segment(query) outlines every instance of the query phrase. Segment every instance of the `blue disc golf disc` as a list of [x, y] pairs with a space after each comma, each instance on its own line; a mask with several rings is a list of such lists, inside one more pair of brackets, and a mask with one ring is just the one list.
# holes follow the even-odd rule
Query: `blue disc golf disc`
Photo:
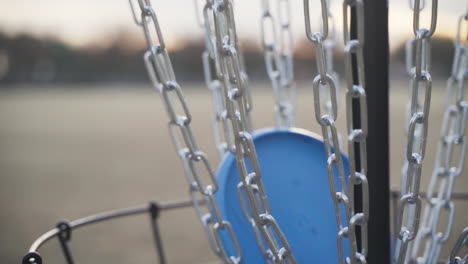
[[[326, 157], [323, 141], [317, 136], [307, 131], [299, 129], [278, 130], [274, 129], [266, 129], [256, 132], [253, 136], [260, 165], [262, 178], [272, 214], [289, 242], [296, 260], [300, 263], [317, 263], [338, 264], [337, 236], [338, 232], [334, 207], [329, 188]], [[221, 212], [225, 220], [229, 221], [236, 236], [242, 251], [242, 264], [259, 263], [266, 263], [257, 243], [251, 224], [247, 222], [242, 210], [237, 190], [240, 179], [234, 154], [229, 153], [224, 158], [217, 173], [219, 189], [216, 195]], [[236, 251], [227, 227], [218, 231], [228, 256], [235, 256]], [[348, 159], [343, 155], [346, 178], [348, 174]], [[344, 245], [345, 255], [350, 250], [345, 240]], [[335, 180], [339, 185], [337, 169], [335, 167]], [[344, 209], [340, 208], [344, 219]]]

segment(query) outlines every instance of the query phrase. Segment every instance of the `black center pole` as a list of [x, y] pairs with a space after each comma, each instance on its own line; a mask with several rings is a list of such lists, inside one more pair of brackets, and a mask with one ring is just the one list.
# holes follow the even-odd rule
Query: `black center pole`
[[[370, 217], [368, 223], [368, 251], [367, 264], [390, 264], [390, 211], [389, 162], [389, 79], [388, 75], [389, 57], [388, 24], [388, 9], [387, 0], [362, 0], [364, 5], [365, 19], [365, 40], [364, 53], [366, 90], [368, 111], [368, 130], [367, 145], [369, 196]], [[356, 13], [353, 7], [351, 14], [351, 33], [355, 38], [356, 30]], [[361, 190], [357, 187], [355, 205], [357, 210], [361, 210]], [[359, 106], [353, 103], [354, 120], [360, 120]], [[356, 81], [357, 72], [354, 73]], [[360, 123], [354, 126], [359, 127]], [[359, 157], [358, 152], [355, 157]]]

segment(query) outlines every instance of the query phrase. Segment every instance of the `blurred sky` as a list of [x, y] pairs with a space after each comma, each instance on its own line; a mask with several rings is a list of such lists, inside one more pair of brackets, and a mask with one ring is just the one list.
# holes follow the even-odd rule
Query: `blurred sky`
[[[137, 32], [141, 30], [133, 24], [127, 0], [17, 0], [0, 0], [0, 30], [9, 33], [27, 32], [39, 36], [47, 35], [57, 37], [73, 45], [85, 45], [106, 37], [117, 31]], [[153, 0], [166, 40], [170, 45], [177, 45], [181, 36], [190, 38], [201, 37], [201, 32], [195, 21], [194, 5], [192, 0]], [[390, 39], [393, 46], [410, 37], [412, 21], [412, 16], [408, 6], [408, 0], [389, 0], [390, 8]], [[235, 0], [238, 29], [240, 37], [257, 38], [259, 33], [260, 0]], [[452, 36], [455, 34], [456, 22], [458, 18], [467, 9], [467, 0], [439, 0], [439, 21], [436, 35]], [[296, 38], [305, 38], [302, 7], [302, 0], [290, 0], [292, 4], [293, 25]], [[333, 12], [337, 18], [341, 17], [341, 1], [331, 0]], [[310, 0], [312, 5], [319, 6], [319, 0]], [[316, 18], [319, 13], [319, 7], [314, 10]], [[423, 16], [424, 21], [428, 21], [428, 16]], [[341, 25], [339, 18], [336, 24]], [[128, 36], [135, 37], [134, 33]]]

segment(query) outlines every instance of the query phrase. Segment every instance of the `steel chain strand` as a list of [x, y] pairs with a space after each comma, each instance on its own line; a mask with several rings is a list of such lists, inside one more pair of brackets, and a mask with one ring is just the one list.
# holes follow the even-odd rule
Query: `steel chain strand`
[[[430, 74], [430, 69], [431, 63], [430, 54], [431, 50], [430, 45], [431, 37], [435, 32], [437, 21], [438, 0], [432, 0], [431, 10], [431, 18], [429, 30], [420, 26], [421, 0], [414, 0], [413, 9], [413, 30], [415, 38], [414, 73], [412, 68], [411, 70], [412, 78], [411, 83], [410, 108], [409, 106], [410, 118], [408, 124], [406, 154], [407, 165], [406, 172], [402, 176], [402, 196], [400, 197], [396, 228], [398, 232], [393, 262], [400, 264], [405, 263], [409, 249], [409, 242], [415, 239], [418, 232], [421, 213], [421, 200], [419, 195], [421, 175], [421, 170], [425, 154], [429, 117], [430, 102], [431, 98], [432, 78]], [[422, 103], [419, 102], [419, 95], [422, 91], [421, 85], [424, 85], [424, 95]]]
[[[234, 14], [233, 9], [232, 0], [221, 0], [226, 6], [229, 6], [229, 18], [225, 21], [227, 22], [226, 26], [229, 27], [229, 31], [228, 35], [234, 49], [233, 55], [236, 55], [235, 62], [233, 59], [233, 66], [237, 68], [238, 76], [240, 76], [237, 81], [234, 79], [231, 81], [235, 82], [239, 82], [242, 87], [242, 95], [239, 94], [245, 106], [241, 111], [245, 111], [245, 115], [242, 115], [242, 119], [241, 121], [245, 127], [244, 130], [250, 133], [253, 131], [251, 118], [252, 104], [253, 104], [252, 99], [251, 92], [248, 85], [249, 80], [246, 71], [245, 61], [241, 47], [237, 37], [237, 33]], [[215, 2], [220, 0], [206, 0], [209, 2], [211, 1]], [[223, 76], [223, 72], [220, 72], [221, 76]], [[216, 9], [214, 13], [216, 13]]]
[[[335, 19], [331, 11], [330, 5], [332, 1], [331, 0], [327, 0], [327, 16], [328, 16], [327, 20], [329, 24], [328, 26], [329, 32], [323, 42], [324, 54], [327, 69], [327, 73], [331, 75], [334, 79], [335, 83], [336, 103], [337, 107], [341, 106], [340, 105], [340, 94], [341, 90], [339, 77], [338, 73], [334, 69], [334, 59], [335, 49], [337, 44], [336, 25]], [[324, 111], [328, 112], [332, 112], [332, 102], [329, 91], [328, 87], [324, 86], [320, 86], [321, 89], [320, 94], [320, 101], [324, 102], [323, 107]], [[338, 138], [341, 145], [343, 144], [342, 139], [342, 135], [338, 131]], [[319, 20], [319, 25], [323, 24], [323, 20], [321, 16]]]
[[214, 62], [210, 55], [209, 51], [205, 50], [202, 55], [202, 60], [206, 84], [212, 95], [212, 100], [214, 111], [212, 123], [212, 127], [213, 131], [215, 144], [219, 153], [220, 157], [222, 158], [228, 150], [228, 142], [232, 142], [232, 134], [229, 133], [229, 129], [226, 127], [227, 125], [225, 105], [224, 98], [222, 94], [221, 83], [218, 79], [213, 79], [211, 73]]
[[[242, 181], [238, 185], [238, 195], [243, 213], [246, 220], [249, 221], [253, 229], [257, 244], [259, 248], [262, 253], [264, 258], [268, 264], [273, 264], [276, 260], [275, 256], [271, 250], [272, 249], [268, 249], [266, 243], [261, 234], [261, 232], [254, 219], [251, 215], [247, 205], [245, 201], [246, 200], [245, 195], [246, 190]], [[262, 198], [259, 195], [258, 186], [254, 184], [250, 184], [251, 190], [257, 197], [256, 201], [261, 201]], [[258, 208], [262, 208], [262, 203], [257, 203]], [[249, 180], [253, 179], [250, 176], [248, 179]]]
[[[462, 174], [466, 152], [466, 146], [465, 131], [467, 119], [467, 108], [464, 96], [464, 83], [467, 76], [468, 47], [460, 43], [460, 34], [461, 22], [467, 19], [468, 15], [464, 15], [460, 17], [458, 25], [458, 32], [454, 41], [455, 47], [455, 52], [451, 74], [447, 82], [447, 101], [438, 150], [433, 173], [428, 187], [425, 210], [422, 223], [421, 231], [416, 238], [413, 249], [411, 260], [417, 263], [426, 263], [431, 264], [436, 263], [439, 259], [441, 248], [448, 239], [452, 228], [454, 213], [454, 205], [451, 200], [455, 179]], [[448, 212], [448, 223], [444, 232], [437, 232], [437, 226], [440, 220], [442, 209]], [[425, 241], [423, 255], [419, 255], [423, 240]], [[453, 160], [456, 152], [460, 153], [455, 165]], [[437, 196], [433, 195], [437, 192]]]
[[[340, 95], [341, 89], [340, 82], [340, 78], [338, 74], [334, 69], [334, 58], [335, 50], [337, 43], [336, 24], [335, 19], [330, 7], [332, 0], [327, 0], [328, 5], [328, 9], [327, 13], [328, 15], [329, 29], [329, 33], [327, 37], [324, 41], [323, 44], [325, 52], [325, 57], [327, 69], [327, 72], [332, 76], [335, 81], [336, 94]], [[321, 92], [321, 101], [326, 102], [324, 106], [329, 113], [332, 106], [329, 94], [327, 89], [323, 89]], [[340, 105], [340, 97], [341, 96], [337, 96], [337, 107], [341, 106]], [[338, 135], [340, 144], [342, 144], [342, 135], [339, 133]]]
[[[418, 261], [418, 263], [435, 263], [438, 261], [441, 249], [448, 238], [451, 230], [453, 220], [454, 206], [450, 200], [455, 180], [463, 171], [466, 149], [465, 131], [467, 115], [466, 110], [466, 104], [464, 98], [464, 80], [467, 76], [466, 71], [468, 55], [466, 57], [466, 46], [460, 45], [456, 37], [455, 44], [455, 56], [452, 70], [452, 74], [447, 82], [447, 109], [444, 118], [441, 139], [435, 166], [427, 194], [425, 213], [423, 221], [424, 238], [426, 242], [423, 255], [418, 257], [418, 250], [420, 246], [422, 238], [418, 236], [419, 240], [416, 240], [412, 258]], [[447, 225], [444, 232], [437, 232], [437, 225], [441, 216], [441, 208], [447, 211], [448, 218]], [[454, 154], [458, 152], [460, 157], [454, 161]], [[459, 21], [466, 19], [466, 16], [462, 16]], [[439, 195], [435, 197], [434, 194], [437, 190]]]
[[463, 231], [462, 231], [452, 249], [449, 257], [446, 263], [449, 264], [463, 264], [468, 263], [468, 255], [467, 253], [464, 257], [458, 256], [461, 252], [462, 248], [468, 248], [468, 227], [465, 227]]
[[212, 95], [214, 111], [212, 126], [216, 146], [220, 156], [222, 158], [228, 150], [229, 151], [234, 152], [235, 146], [234, 141], [234, 137], [230, 128], [229, 122], [227, 119], [226, 105], [222, 91], [222, 86], [225, 83], [220, 80], [220, 61], [215, 47], [216, 43], [214, 28], [213, 5], [212, 1], [203, 0], [205, 3], [201, 11], [199, 10], [201, 7], [199, 0], [194, 0], [195, 4], [197, 21], [204, 33], [205, 44], [206, 48], [202, 55], [203, 67], [205, 82]]
[[[364, 63], [362, 54], [364, 26], [364, 13], [362, 1], [344, 1], [343, 5], [345, 52], [345, 63], [348, 88], [347, 93], [347, 119], [350, 166], [350, 173], [347, 187], [337, 130], [335, 122], [337, 118], [337, 98], [334, 78], [331, 74], [325, 56], [324, 41], [327, 37], [329, 26], [329, 12], [327, 0], [321, 1], [322, 23], [320, 32], [312, 32], [310, 21], [309, 6], [309, 0], [304, 0], [304, 5], [306, 32], [308, 39], [315, 45], [318, 74], [313, 81], [315, 114], [317, 122], [322, 126], [322, 134], [324, 138], [325, 148], [328, 160], [327, 164], [331, 195], [334, 202], [337, 226], [339, 230], [338, 237], [338, 250], [340, 263], [366, 263], [367, 245], [367, 222], [369, 214], [368, 196], [366, 144], [367, 128], [367, 112], [364, 77]], [[357, 8], [358, 20], [358, 39], [350, 39], [347, 17], [347, 8], [353, 5]], [[354, 185], [362, 185], [363, 193], [363, 212], [355, 212], [354, 203]], [[359, 118], [362, 124], [361, 128], [354, 127], [354, 123], [352, 112], [352, 104], [355, 99], [359, 102], [361, 114]], [[320, 93], [324, 90], [323, 85], [329, 89], [329, 107], [323, 108]], [[353, 75], [353, 67], [351, 59], [354, 53], [358, 62], [357, 68], [358, 76], [357, 84], [354, 84]], [[355, 143], [359, 145], [361, 163], [357, 165], [354, 157]], [[344, 256], [344, 238], [348, 239], [350, 246], [350, 256]], [[358, 246], [356, 234], [356, 226], [360, 226], [362, 233], [362, 243]], [[335, 182], [334, 167], [338, 168], [338, 182]], [[346, 214], [345, 220], [339, 207], [343, 206]], [[360, 166], [360, 170], [356, 172], [356, 165]], [[322, 109], [325, 109], [325, 114], [322, 114]], [[334, 146], [334, 152], [331, 151]]]
[[[415, 39], [407, 41], [405, 51], [406, 49], [406, 70], [411, 80], [409, 82], [409, 93], [411, 94], [413, 82], [413, 78], [415, 70], [414, 56], [416, 40]], [[404, 160], [401, 172], [402, 177], [401, 188], [400, 192], [403, 193], [405, 192], [406, 183], [408, 168], [408, 160], [404, 158]], [[405, 123], [408, 125], [412, 116], [411, 113], [411, 108], [412, 102], [410, 99], [406, 106], [406, 119]], [[428, 45], [427, 42], [423, 42], [422, 51], [425, 55], [422, 59], [429, 58], [430, 60], [430, 49], [427, 48]], [[421, 127], [417, 127], [414, 133], [414, 138], [417, 138], [416, 142], [420, 142], [421, 133], [422, 133]], [[408, 136], [408, 126], [405, 126], [405, 136]], [[417, 105], [418, 110], [421, 104], [418, 100]]]
[[287, 126], [291, 127], [294, 126], [295, 122], [296, 100], [296, 87], [294, 71], [294, 45], [293, 34], [291, 26], [291, 7], [290, 0], [277, 0], [277, 10], [279, 26], [279, 51], [282, 68], [280, 72], [281, 76], [280, 87], [281, 96], [285, 110], [284, 111], [288, 118]]
[[[365, 87], [365, 74], [363, 50], [364, 46], [364, 7], [361, 0], [353, 1], [344, 0], [343, 5], [344, 22], [345, 58], [346, 77], [347, 83], [346, 102], [347, 114], [348, 150], [349, 164], [348, 195], [350, 199], [350, 205], [352, 209], [352, 215], [349, 224], [349, 240], [354, 244], [351, 250], [350, 263], [366, 263], [367, 250], [368, 244], [367, 224], [369, 217], [369, 190], [367, 176], [367, 148], [366, 143], [368, 128], [367, 105]], [[352, 6], [356, 9], [357, 35], [355, 39], [347, 39], [352, 35], [348, 31], [348, 23], [347, 12]], [[360, 184], [362, 188], [362, 197], [361, 212], [356, 212], [355, 207], [355, 187]], [[361, 244], [357, 247], [357, 240], [355, 230], [356, 225], [360, 226], [361, 230]], [[353, 108], [353, 100], [358, 105], [360, 115], [357, 120], [354, 119]], [[357, 143], [359, 150], [359, 159], [355, 159], [355, 147]], [[352, 60], [353, 53], [356, 58], [356, 65], [353, 65]], [[353, 72], [357, 72], [357, 80], [353, 79]], [[360, 124], [360, 127], [355, 127], [356, 123]]]
[[[416, 66], [415, 67], [416, 62], [414, 52], [416, 48], [414, 47], [418, 44], [418, 40], [411, 40], [407, 42], [406, 48], [406, 52], [407, 58], [406, 57], [407, 71], [411, 78], [414, 75]], [[423, 40], [421, 48], [421, 53], [425, 55], [420, 59], [423, 65], [430, 65], [430, 43]], [[402, 170], [402, 176], [401, 193], [405, 193], [406, 184], [407, 178], [408, 166], [409, 162], [406, 158]], [[421, 143], [421, 136], [423, 132], [422, 128], [418, 126], [413, 133], [415, 139], [416, 145], [415, 143], [417, 149]], [[414, 217], [415, 212], [413, 211], [417, 208], [413, 207], [409, 207], [409, 210], [407, 218], [407, 225], [411, 225], [411, 222]], [[414, 103], [410, 100], [407, 106], [407, 116], [406, 123], [410, 122], [412, 115], [411, 108]], [[421, 108], [421, 104], [418, 99], [416, 103], [416, 108], [419, 109]], [[410, 94], [414, 81], [414, 80], [410, 80]], [[421, 3], [419, 11], [423, 10], [424, 3]], [[408, 245], [408, 251], [412, 250], [411, 249], [411, 244]], [[408, 135], [408, 130], [405, 130], [405, 134]], [[409, 255], [406, 256], [409, 257]]]
[[[323, 41], [327, 38], [328, 32], [328, 12], [327, 1], [321, 0], [321, 10], [322, 16], [321, 31], [313, 33], [310, 18], [310, 9], [308, 0], [304, 0], [304, 13], [306, 33], [307, 38], [314, 44], [316, 52], [316, 58], [318, 73], [313, 82], [314, 102], [315, 116], [322, 129], [327, 159], [327, 168], [330, 191], [334, 204], [337, 228], [339, 231], [337, 239], [338, 253], [339, 262], [342, 264], [346, 263], [344, 256], [343, 242], [344, 238], [349, 238], [348, 224], [351, 218], [351, 210], [349, 200], [347, 195], [344, 171], [344, 165], [341, 156], [340, 146], [337, 134], [337, 129], [335, 123], [337, 116], [337, 100], [335, 82], [332, 76], [327, 73], [327, 69], [323, 46]], [[331, 107], [327, 108], [323, 107], [320, 94], [325, 89], [319, 86], [325, 86], [329, 89], [330, 103]], [[335, 166], [338, 170], [338, 182], [335, 182], [335, 174], [334, 172]], [[342, 215], [340, 206], [344, 206], [345, 216]], [[321, 115], [324, 108], [325, 114]], [[332, 153], [332, 145], [335, 149]], [[351, 248], [354, 248], [350, 240]]]
[[[405, 60], [406, 64], [406, 71], [410, 78], [409, 85], [409, 95], [411, 93], [413, 78], [415, 71], [415, 46], [417, 42], [414, 38], [406, 42], [405, 49], [406, 56]], [[406, 184], [407, 178], [408, 167], [409, 163], [407, 159], [404, 159], [403, 164], [401, 171], [401, 180], [400, 193], [405, 193]], [[430, 49], [426, 47], [428, 46], [427, 42], [423, 42], [422, 53], [426, 56], [423, 56], [422, 60], [430, 59]], [[405, 123], [409, 124], [411, 117], [411, 108], [412, 102], [410, 99], [406, 106], [406, 116]], [[420, 141], [422, 131], [421, 127], [417, 127], [414, 133], [415, 142], [419, 143]], [[407, 225], [411, 224], [411, 220], [414, 216], [414, 211], [415, 207], [410, 207], [409, 209], [407, 220]], [[426, 5], [425, 0], [420, 0], [420, 6], [419, 11], [422, 11]], [[414, 11], [414, 0], [409, 0], [409, 6], [412, 11]], [[406, 125], [404, 131], [406, 138], [408, 135], [408, 128]], [[412, 244], [413, 243], [409, 242], [408, 247], [408, 251], [411, 251]], [[417, 106], [419, 110], [421, 104], [418, 99]], [[408, 260], [409, 256], [407, 254], [406, 260]], [[426, 64], [424, 60], [423, 64]]]
[[[216, 51], [216, 39], [214, 25], [213, 0], [202, 0], [206, 2], [202, 11], [202, 18], [199, 11], [196, 12], [197, 17], [197, 21], [202, 28], [205, 36], [206, 50], [202, 55], [203, 67], [205, 77], [205, 81], [208, 87], [212, 92], [215, 113], [213, 123], [213, 128], [215, 135], [215, 141], [221, 157], [228, 151], [235, 153], [235, 148], [234, 137], [227, 117], [226, 104], [222, 95], [222, 89], [219, 89], [218, 85], [224, 85], [224, 82], [221, 81], [222, 77], [220, 66], [220, 58]], [[248, 84], [248, 76], [245, 71], [245, 66], [244, 59], [237, 40], [237, 37], [234, 33], [233, 38], [238, 51], [239, 69], [246, 95], [244, 99], [246, 106], [246, 117], [244, 121], [248, 131], [252, 131], [252, 127], [250, 114], [253, 107], [251, 93]], [[196, 9], [200, 6], [199, 0], [194, 0]], [[223, 133], [220, 133], [221, 126]]]
[[[248, 103], [246, 99], [247, 95], [245, 91], [245, 78], [241, 72], [242, 57], [239, 53], [235, 25], [232, 1], [228, 0], [215, 0], [213, 3], [214, 25], [216, 38], [216, 51], [218, 55], [220, 63], [220, 79], [225, 83], [222, 87], [224, 99], [226, 103], [227, 118], [230, 122], [234, 137], [235, 147], [235, 156], [240, 175], [241, 181], [244, 187], [250, 213], [267, 247], [266, 251], [271, 251], [276, 263], [297, 263], [294, 257], [289, 243], [273, 217], [268, 203], [267, 198], [261, 177], [261, 173], [253, 139], [246, 124]], [[247, 160], [250, 162], [252, 171], [248, 171]]]
[[[280, 128], [287, 128], [293, 126], [294, 122], [294, 96], [295, 90], [293, 73], [292, 34], [290, 27], [289, 0], [278, 0], [278, 19], [273, 13], [271, 7], [270, 0], [261, 0], [262, 13], [260, 25], [261, 31], [261, 41], [267, 73], [272, 85], [275, 96], [275, 116], [276, 126]], [[277, 26], [281, 27], [278, 35]], [[278, 42], [278, 36], [282, 38]]]
[[[224, 259], [225, 263], [234, 264], [240, 263], [242, 256], [241, 250], [235, 234], [230, 223], [223, 218], [214, 195], [218, 190], [218, 185], [212, 168], [207, 157], [198, 147], [190, 126], [192, 118], [189, 109], [182, 91], [176, 80], [169, 55], [165, 46], [163, 36], [157, 18], [156, 13], [151, 4], [150, 0], [137, 0], [141, 11], [141, 20], [136, 20], [137, 25], [142, 26], [149, 50], [144, 54], [144, 60], [151, 80], [153, 85], [161, 94], [169, 119], [170, 134], [177, 152], [181, 160], [190, 188], [190, 194], [197, 212], [208, 236], [210, 244], [215, 254], [220, 255]], [[229, 235], [231, 242], [235, 249], [235, 255], [228, 255], [219, 236], [219, 231], [227, 231]], [[200, 175], [200, 165], [208, 173], [210, 182], [211, 183], [205, 184]], [[204, 213], [201, 205], [198, 201], [196, 194], [202, 195], [208, 209], [208, 213]], [[152, 23], [156, 34], [156, 40], [151, 37], [150, 23]], [[182, 114], [177, 112], [174, 100], [177, 101], [182, 109]], [[132, 12], [136, 10], [131, 0]], [[174, 99], [172, 95], [176, 94]]]

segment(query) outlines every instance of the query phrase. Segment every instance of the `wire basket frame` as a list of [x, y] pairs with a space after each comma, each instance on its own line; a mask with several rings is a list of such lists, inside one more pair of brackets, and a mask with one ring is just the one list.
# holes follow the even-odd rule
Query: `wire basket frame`
[[[100, 213], [75, 220], [70, 222], [66, 221], [59, 221], [55, 228], [43, 234], [35, 240], [29, 249], [29, 252], [23, 257], [22, 264], [43, 264], [42, 256], [38, 253], [38, 249], [53, 238], [57, 237], [59, 241], [63, 254], [67, 264], [73, 264], [74, 262], [71, 249], [68, 244], [71, 238], [72, 231], [79, 228], [124, 217], [146, 214], [150, 215], [151, 226], [153, 237], [158, 259], [158, 263], [163, 264], [167, 263], [163, 246], [163, 241], [159, 229], [158, 219], [161, 213], [172, 210], [178, 210], [194, 206], [192, 201], [181, 201], [165, 203], [161, 203], [152, 201], [147, 204], [133, 207], [107, 211]], [[202, 204], [203, 200], [198, 202]]]
[[[133, 207], [112, 210], [106, 211], [72, 221], [59, 221], [54, 229], [50, 230], [43, 234], [34, 241], [30, 247], [28, 252], [23, 257], [22, 264], [41, 264], [45, 263], [39, 253], [39, 249], [48, 242], [57, 237], [64, 257], [67, 264], [71, 264], [75, 263], [73, 257], [72, 250], [68, 243], [71, 238], [71, 234], [77, 229], [100, 223], [106, 222], [120, 218], [147, 214], [150, 218], [153, 237], [155, 248], [157, 255], [157, 263], [162, 264], [166, 264], [167, 262], [163, 244], [164, 240], [160, 232], [158, 221], [161, 214], [168, 211], [179, 210], [194, 207], [193, 203], [190, 199], [189, 201], [163, 202], [163, 203], [152, 201], [146, 204], [140, 205]], [[457, 193], [453, 193], [453, 200], [468, 201], [468, 192], [461, 192]], [[394, 204], [393, 208], [394, 212], [398, 206], [394, 206], [398, 201], [400, 192], [394, 189], [391, 193], [391, 200]], [[445, 261], [439, 261], [439, 263], [445, 263]], [[198, 202], [202, 204], [203, 200]], [[393, 212], [394, 217], [397, 214]]]

